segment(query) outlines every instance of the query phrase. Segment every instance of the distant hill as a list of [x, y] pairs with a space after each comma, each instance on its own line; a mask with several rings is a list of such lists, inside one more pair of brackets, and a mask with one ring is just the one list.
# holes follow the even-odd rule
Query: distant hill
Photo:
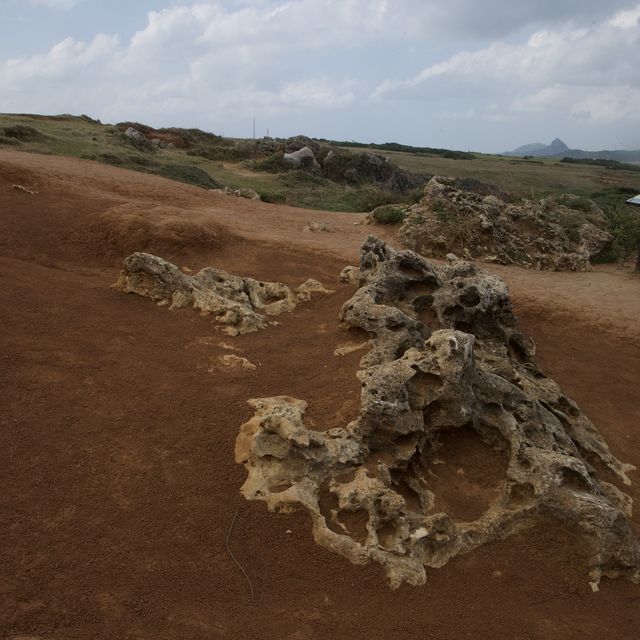
[[564, 157], [578, 159], [587, 159], [610, 160], [621, 162], [640, 163], [640, 150], [614, 150], [586, 151], [578, 149], [570, 149], [561, 139], [557, 138], [550, 145], [546, 145], [539, 143], [533, 143], [521, 146], [514, 150], [502, 153], [503, 156], [520, 157], [526, 156], [539, 157]]
[[536, 157], [552, 157], [560, 155], [565, 155], [571, 151], [563, 141], [556, 137], [549, 146], [541, 143], [535, 143], [524, 145], [512, 151], [505, 152], [501, 155], [510, 156], [523, 156], [528, 155]]

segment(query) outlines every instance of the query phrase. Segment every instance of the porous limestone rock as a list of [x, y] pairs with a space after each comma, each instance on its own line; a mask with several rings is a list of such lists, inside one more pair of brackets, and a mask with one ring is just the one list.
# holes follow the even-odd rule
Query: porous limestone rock
[[320, 169], [312, 150], [307, 146], [305, 146], [296, 151], [289, 153], [283, 153], [283, 161], [294, 168], [307, 168]]
[[146, 141], [145, 136], [141, 132], [136, 129], [132, 127], [128, 127], [123, 134], [127, 137], [133, 139], [137, 141]]
[[136, 252], [125, 259], [123, 269], [115, 286], [119, 290], [151, 298], [161, 305], [170, 305], [171, 309], [189, 307], [214, 316], [216, 322], [225, 325], [222, 331], [230, 335], [244, 334], [262, 329], [271, 324], [263, 314], [273, 316], [292, 311], [299, 303], [309, 301], [312, 293], [328, 293], [321, 283], [311, 278], [294, 290], [281, 283], [263, 282], [230, 274], [222, 270], [211, 267], [204, 268], [194, 276], [183, 273], [177, 266], [154, 255]]
[[486, 195], [467, 189], [464, 181], [452, 177], [434, 176], [427, 185], [421, 202], [411, 207], [399, 232], [399, 237], [406, 247], [439, 258], [451, 251], [468, 257], [503, 264], [516, 264], [537, 269], [587, 271], [592, 269], [590, 261], [611, 244], [613, 237], [588, 220], [604, 224], [604, 214], [594, 202], [575, 196], [567, 195], [535, 201], [527, 200], [519, 204], [509, 204], [494, 195]]
[[[256, 370], [257, 366], [246, 358], [235, 354], [226, 354], [218, 358], [218, 362], [223, 366], [233, 369], [237, 369]], [[213, 366], [209, 371], [214, 371]]]
[[320, 233], [323, 232], [331, 232], [331, 229], [328, 224], [322, 222], [310, 221], [303, 229], [304, 232]]
[[[630, 484], [627, 474], [633, 467], [616, 460], [592, 423], [552, 380], [538, 370], [532, 348], [517, 329], [505, 282], [452, 255], [450, 264], [437, 267], [412, 251], [397, 252], [371, 236], [361, 249], [360, 287], [340, 312], [345, 325], [368, 332], [371, 348], [363, 357], [357, 375], [362, 384], [361, 408], [357, 418], [345, 426], [322, 431], [305, 427], [305, 401], [288, 397], [251, 399], [256, 415], [241, 427], [236, 443], [236, 461], [245, 465], [249, 475], [241, 490], [246, 499], [265, 501], [270, 510], [285, 512], [304, 507], [311, 516], [314, 541], [356, 563], [376, 562], [383, 566], [391, 586], [424, 584], [427, 567], [441, 567], [452, 558], [545, 521], [557, 522], [572, 530], [588, 550], [590, 575], [594, 590], [602, 575], [640, 580], [640, 546], [628, 520], [632, 500], [617, 487], [599, 478], [596, 466], [607, 468], [621, 483]], [[443, 439], [461, 429], [500, 452], [506, 470], [485, 510], [479, 517], [464, 522], [439, 508], [432, 475], [424, 471], [436, 461]]]

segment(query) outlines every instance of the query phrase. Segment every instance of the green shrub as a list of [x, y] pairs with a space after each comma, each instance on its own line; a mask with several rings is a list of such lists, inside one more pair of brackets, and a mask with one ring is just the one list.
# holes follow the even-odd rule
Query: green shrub
[[5, 127], [3, 130], [4, 137], [8, 138], [12, 138], [21, 142], [37, 141], [45, 139], [45, 136], [39, 131], [33, 127], [26, 125], [14, 125], [16, 126]]
[[609, 262], [629, 258], [640, 246], [640, 210], [636, 207], [629, 206], [625, 204], [626, 199], [640, 191], [633, 188], [619, 187], [620, 188], [591, 193], [590, 197], [602, 208], [607, 220], [607, 230], [613, 235], [614, 239], [611, 249], [598, 256], [597, 262]]
[[406, 209], [402, 207], [394, 205], [383, 205], [373, 210], [371, 215], [373, 220], [377, 223], [382, 224], [398, 224], [404, 221], [407, 213]]
[[259, 189], [256, 190], [260, 196], [262, 201], [264, 202], [276, 204], [281, 204], [286, 201], [286, 197], [284, 193], [278, 191]]
[[277, 152], [262, 160], [255, 161], [253, 168], [258, 171], [262, 171], [270, 173], [283, 173], [290, 170], [290, 165], [286, 164], [283, 157], [283, 153]]

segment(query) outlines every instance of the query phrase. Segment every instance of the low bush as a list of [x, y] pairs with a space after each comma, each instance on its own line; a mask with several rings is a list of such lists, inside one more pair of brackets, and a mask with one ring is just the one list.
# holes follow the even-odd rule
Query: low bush
[[398, 224], [404, 221], [407, 213], [406, 209], [402, 207], [394, 205], [385, 205], [378, 207], [372, 211], [371, 216], [374, 221], [379, 224]]

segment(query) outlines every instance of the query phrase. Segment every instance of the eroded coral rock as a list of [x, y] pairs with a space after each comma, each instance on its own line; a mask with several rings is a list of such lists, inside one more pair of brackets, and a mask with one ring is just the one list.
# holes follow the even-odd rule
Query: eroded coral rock
[[605, 224], [604, 214], [593, 201], [569, 195], [536, 201], [526, 200], [519, 204], [510, 204], [493, 195], [486, 195], [465, 189], [465, 182], [451, 177], [435, 176], [427, 183], [422, 201], [411, 208], [399, 232], [400, 239], [407, 247], [439, 258], [452, 251], [470, 258], [505, 264], [515, 264], [538, 269], [584, 271], [592, 270], [590, 261], [609, 246], [613, 239], [611, 235], [592, 223]]
[[[218, 358], [218, 362], [224, 367], [227, 367], [233, 369], [237, 369], [256, 370], [257, 366], [246, 358], [235, 354], [226, 354]], [[213, 366], [210, 371], [214, 370]]]
[[[271, 510], [284, 512], [303, 507], [311, 514], [314, 541], [356, 563], [377, 562], [384, 567], [391, 585], [425, 583], [427, 567], [440, 567], [454, 557], [547, 520], [571, 528], [589, 551], [592, 586], [596, 587], [601, 575], [640, 578], [640, 546], [627, 519], [632, 500], [617, 487], [599, 478], [595, 465], [607, 468], [622, 483], [630, 483], [627, 474], [633, 467], [617, 461], [592, 423], [555, 383], [537, 368], [530, 345], [517, 329], [506, 283], [469, 263], [452, 258], [450, 265], [436, 267], [412, 251], [397, 252], [371, 236], [361, 249], [361, 287], [342, 309], [341, 318], [350, 328], [364, 329], [371, 337], [371, 350], [361, 359], [361, 409], [357, 418], [343, 427], [318, 432], [304, 426], [305, 402], [288, 396], [250, 400], [257, 413], [241, 428], [236, 444], [236, 461], [245, 465], [249, 475], [241, 490], [247, 499], [265, 501]], [[492, 499], [478, 518], [457, 519], [438, 506], [434, 477], [424, 470], [437, 459], [444, 438], [464, 430], [499, 452], [505, 463]]]
[[319, 232], [331, 232], [331, 228], [326, 223], [311, 221], [303, 228], [303, 232], [321, 233]]
[[329, 293], [318, 281], [311, 279], [296, 288], [292, 289], [281, 283], [263, 282], [230, 274], [220, 269], [208, 267], [193, 276], [183, 273], [176, 265], [150, 254], [137, 252], [125, 259], [123, 268], [115, 287], [127, 293], [131, 292], [153, 299], [161, 305], [170, 305], [171, 309], [189, 307], [214, 316], [216, 322], [226, 326], [221, 330], [230, 335], [244, 334], [266, 328], [270, 323], [264, 314], [273, 316], [292, 311], [297, 305], [310, 299], [312, 293]]

